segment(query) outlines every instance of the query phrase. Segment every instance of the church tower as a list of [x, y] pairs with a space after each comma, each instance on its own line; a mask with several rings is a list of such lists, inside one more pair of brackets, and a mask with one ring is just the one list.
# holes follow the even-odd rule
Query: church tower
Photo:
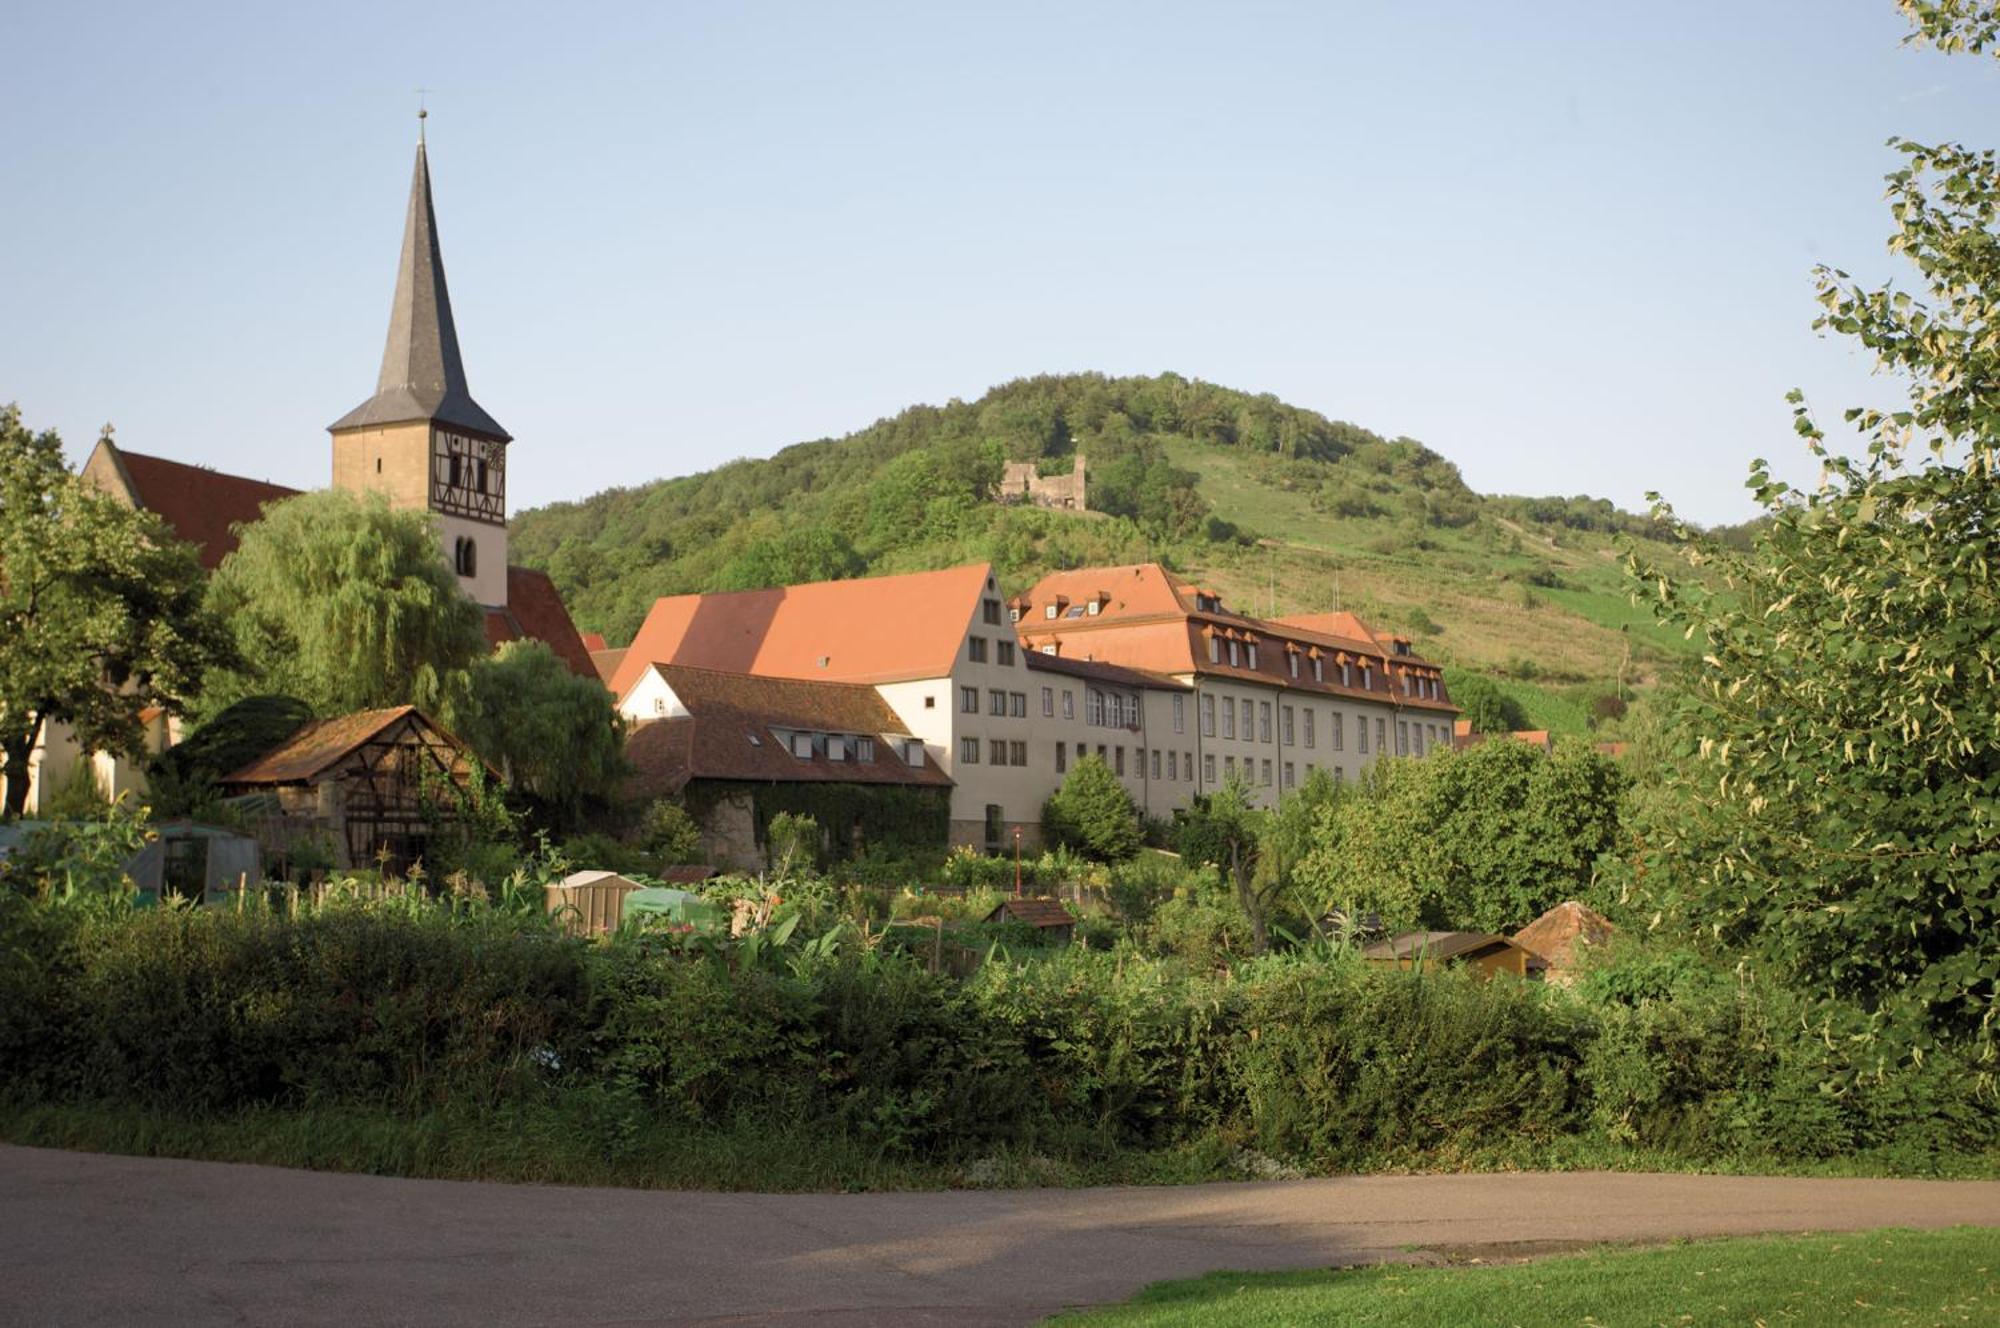
[[376, 394], [331, 425], [334, 487], [385, 492], [394, 507], [427, 509], [435, 514], [442, 533], [443, 553], [465, 592], [482, 607], [505, 608], [508, 602], [505, 459], [510, 436], [470, 395], [459, 350], [436, 228], [425, 142], [420, 134], [387, 339]]

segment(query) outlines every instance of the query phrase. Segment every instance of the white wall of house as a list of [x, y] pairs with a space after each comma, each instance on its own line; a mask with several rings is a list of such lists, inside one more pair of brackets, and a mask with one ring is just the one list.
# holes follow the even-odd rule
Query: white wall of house
[[[104, 796], [114, 799], [124, 793], [143, 801], [147, 787], [143, 763], [103, 752], [84, 752], [68, 724], [46, 723], [39, 743], [30, 756], [29, 783], [25, 815], [40, 816], [48, 796], [66, 785], [79, 763], [88, 762]], [[161, 752], [178, 737], [179, 723], [162, 716], [145, 728], [145, 750], [149, 753]], [[0, 800], [4, 800], [6, 780], [0, 775]]]
[[619, 713], [629, 721], [638, 722], [662, 718], [678, 718], [687, 716], [689, 712], [655, 666], [649, 666], [641, 678], [630, 687], [618, 704]]

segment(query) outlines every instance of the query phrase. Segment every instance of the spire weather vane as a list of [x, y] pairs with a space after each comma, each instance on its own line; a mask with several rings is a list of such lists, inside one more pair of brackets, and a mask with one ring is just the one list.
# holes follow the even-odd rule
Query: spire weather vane
[[414, 90], [419, 97], [419, 108], [417, 115], [419, 122], [419, 140], [421, 145], [425, 140], [425, 123], [428, 113], [424, 101], [431, 89], [420, 87]]

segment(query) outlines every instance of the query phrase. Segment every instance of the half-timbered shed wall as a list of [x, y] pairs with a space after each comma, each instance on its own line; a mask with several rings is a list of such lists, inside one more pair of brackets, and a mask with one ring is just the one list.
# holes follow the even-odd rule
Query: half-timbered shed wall
[[434, 831], [456, 818], [457, 794], [469, 789], [478, 760], [465, 746], [413, 707], [408, 706], [312, 721], [275, 750], [223, 780], [224, 788], [231, 794], [268, 793], [277, 799], [277, 814], [268, 830], [283, 840], [316, 833], [330, 836], [340, 868], [362, 868], [380, 864], [399, 872], [425, 857]]

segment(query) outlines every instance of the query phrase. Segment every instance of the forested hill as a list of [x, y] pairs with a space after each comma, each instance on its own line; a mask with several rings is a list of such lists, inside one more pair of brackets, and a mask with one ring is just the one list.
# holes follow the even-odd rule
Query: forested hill
[[[519, 513], [511, 524], [515, 559], [550, 571], [581, 627], [627, 641], [656, 596], [993, 561], [1011, 591], [1053, 567], [1158, 559], [1221, 586], [1242, 607], [1283, 612], [1346, 607], [1414, 632], [1432, 657], [1516, 679], [1526, 700], [1573, 701], [1536, 717], [1574, 728], [1593, 689], [1636, 674], [1680, 644], [1627, 603], [1610, 536], [1654, 537], [1653, 524], [1598, 499], [1485, 497], [1467, 489], [1456, 466], [1410, 438], [1391, 438], [1276, 400], [1173, 375], [1123, 378], [1078, 374], [1014, 380], [973, 401], [913, 407], [846, 437], [796, 444], [772, 456]], [[1002, 506], [989, 499], [1005, 460], [1039, 459], [1047, 472], [1067, 471], [1075, 451], [1087, 455], [1091, 515]]]

